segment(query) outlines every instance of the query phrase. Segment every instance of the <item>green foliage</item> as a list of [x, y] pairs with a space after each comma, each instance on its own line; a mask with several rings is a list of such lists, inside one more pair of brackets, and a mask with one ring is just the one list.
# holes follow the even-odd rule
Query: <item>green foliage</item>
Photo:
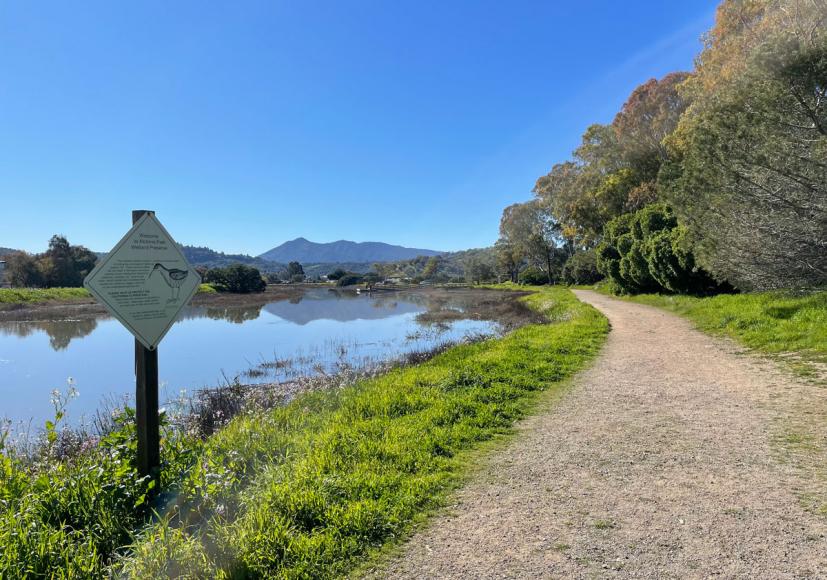
[[500, 224], [500, 238], [497, 243], [498, 264], [504, 265], [509, 279], [514, 280], [516, 272], [524, 261], [534, 268], [544, 271], [547, 283], [551, 283], [558, 278], [567, 254], [566, 248], [569, 244], [563, 237], [560, 225], [549, 211], [548, 207], [536, 200], [523, 203], [512, 204], [504, 209]]
[[[92, 298], [90, 293], [85, 288], [53, 288], [43, 289], [21, 288], [0, 288], [0, 304], [23, 304], [56, 301], [66, 302], [69, 301], [87, 301]], [[216, 289], [211, 284], [201, 284], [197, 293], [215, 293]]]
[[356, 285], [363, 282], [363, 277], [360, 275], [352, 273], [347, 273], [339, 278], [336, 285], [340, 287]]
[[618, 233], [600, 247], [600, 263], [619, 290], [707, 292], [708, 280], [684, 275], [702, 269], [742, 290], [817, 286], [827, 281], [827, 257], [824, 234], [827, 229], [827, 59], [827, 8], [823, 0], [723, 0], [692, 74], [673, 73], [660, 80], [650, 80], [635, 89], [610, 125], [591, 125], [571, 161], [559, 163], [537, 181], [534, 192], [562, 226], [562, 234], [578, 249], [599, 245], [612, 220], [660, 201], [670, 203], [682, 228], [669, 227], [654, 236], [631, 230]]
[[0, 304], [20, 304], [53, 301], [67, 301], [85, 299], [92, 298], [88, 291], [83, 288], [52, 288], [46, 289], [14, 288], [8, 289], [0, 289]]
[[305, 273], [303, 268], [301, 264], [296, 261], [291, 261], [288, 265], [284, 274], [284, 279], [295, 283], [303, 281], [305, 278]]
[[712, 279], [710, 275], [697, 266], [684, 228], [679, 226], [671, 209], [664, 204], [652, 204], [639, 211], [616, 218], [607, 224], [601, 244], [596, 249], [598, 270], [609, 279], [615, 291], [623, 293], [664, 292], [700, 294], [714, 293], [727, 289]]
[[[146, 498], [151, 486], [147, 480], [138, 477], [135, 468], [136, 441], [133, 410], [127, 409], [112, 418], [112, 428], [96, 443], [88, 439], [81, 448], [66, 456], [59, 451], [65, 440], [71, 440], [71, 433], [61, 429], [66, 399], [56, 395], [55, 419], [47, 422], [43, 444], [34, 457], [19, 457], [13, 448], [0, 448], [0, 546], [0, 578], [46, 577], [83, 578], [107, 576], [107, 568], [132, 540], [134, 530], [141, 526], [151, 512]], [[162, 459], [164, 467], [164, 485], [174, 490], [174, 482], [182, 478], [200, 444], [171, 429], [162, 415]]]
[[436, 260], [432, 257], [422, 256], [409, 260], [373, 264], [372, 268], [383, 278], [397, 278], [411, 280], [415, 278], [437, 282], [463, 281], [466, 271], [467, 264], [474, 261], [484, 262], [493, 267], [497, 260], [494, 248], [482, 248], [449, 253], [438, 256]]
[[582, 250], [571, 256], [565, 263], [562, 273], [562, 281], [568, 285], [588, 285], [593, 284], [599, 281], [604, 277], [597, 268], [597, 253], [593, 250]]
[[219, 268], [208, 270], [203, 277], [204, 282], [208, 283], [215, 289], [224, 292], [243, 293], [260, 292], [266, 289], [266, 283], [262, 277], [258, 269], [242, 264], [235, 264], [224, 268]]
[[534, 192], [560, 225], [562, 235], [577, 247], [593, 247], [600, 241], [604, 227], [609, 221], [627, 212], [636, 210], [659, 198], [655, 180], [667, 154], [663, 139], [674, 130], [687, 104], [677, 90], [687, 77], [686, 73], [672, 73], [659, 80], [651, 79], [635, 89], [610, 125], [592, 125], [585, 132], [572, 160], [554, 165], [548, 174], [540, 177], [535, 184]]
[[37, 257], [24, 252], [12, 252], [4, 257], [6, 264], [4, 276], [5, 280], [13, 287], [20, 288], [41, 288], [44, 284], [44, 278], [43, 273], [39, 267]]
[[466, 264], [465, 273], [465, 278], [467, 282], [474, 284], [486, 283], [495, 281], [496, 275], [494, 270], [491, 265], [487, 262], [479, 260], [471, 260]]
[[766, 292], [717, 296], [705, 298], [682, 296], [640, 295], [628, 298], [635, 301], [665, 308], [692, 319], [703, 331], [726, 335], [752, 348], [765, 353], [784, 355], [781, 359], [804, 374], [813, 375], [827, 363], [827, 290], [808, 292]]
[[63, 437], [57, 413], [40, 456], [26, 459], [15, 455], [0, 435], [0, 577], [54, 576], [87, 578], [116, 576], [139, 577], [326, 577], [345, 574], [386, 543], [407, 532], [418, 516], [439, 504], [464, 475], [470, 451], [503, 432], [528, 411], [538, 391], [558, 387], [597, 352], [608, 330], [606, 319], [561, 288], [549, 288], [526, 298], [530, 305], [545, 314], [553, 324], [526, 326], [501, 339], [455, 347], [421, 365], [401, 368], [346, 389], [304, 394], [285, 407], [239, 416], [204, 442], [173, 428], [162, 414], [163, 494], [150, 506], [147, 481], [136, 477], [134, 413], [128, 409], [116, 416], [111, 429], [96, 443], [88, 440], [71, 455], [56, 452]]
[[788, 1], [743, 3], [726, 0], [719, 11], [716, 27], [699, 62], [699, 71], [686, 85], [695, 100], [669, 141], [673, 156], [660, 178], [663, 191], [697, 242], [698, 254], [706, 268], [744, 290], [811, 286], [827, 282], [827, 257], [824, 234], [827, 229], [827, 119], [827, 26], [824, 3]]
[[337, 281], [349, 273], [342, 268], [338, 268], [327, 275], [328, 280]]
[[63, 236], [55, 235], [50, 240], [48, 249], [44, 254], [32, 255], [22, 252], [14, 252], [5, 256], [6, 266], [5, 277], [13, 287], [28, 288], [81, 287], [85, 277], [93, 268], [97, 260], [97, 255], [82, 246], [72, 246]]
[[[400, 369], [345, 390], [311, 394], [266, 414], [238, 418], [206, 443], [199, 469], [184, 487], [192, 493], [178, 500], [203, 516], [199, 523], [181, 527], [180, 521], [166, 520], [143, 533], [123, 571], [130, 577], [153, 577], [183, 570], [206, 577], [327, 577], [345, 575], [384, 544], [408, 532], [416, 516], [439, 504], [447, 492], [459, 482], [471, 450], [498, 434], [508, 432], [514, 421], [526, 413], [539, 390], [554, 388], [583, 365], [597, 351], [608, 329], [604, 318], [563, 289], [549, 289], [528, 297], [529, 302], [559, 323], [522, 328], [504, 338], [454, 348], [422, 365]], [[193, 523], [191, 515], [181, 513], [180, 519]]]
[[518, 279], [519, 282], [523, 284], [534, 285], [538, 286], [541, 285], [548, 284], [548, 278], [547, 274], [538, 268], [533, 266], [529, 266], [520, 272]]

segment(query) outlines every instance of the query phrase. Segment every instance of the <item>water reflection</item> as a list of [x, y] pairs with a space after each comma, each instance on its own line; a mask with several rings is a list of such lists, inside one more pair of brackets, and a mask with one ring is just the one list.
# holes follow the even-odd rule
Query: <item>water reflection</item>
[[[247, 305], [232, 304], [236, 298], [216, 295], [185, 309], [159, 349], [161, 399], [174, 398], [182, 391], [214, 386], [237, 377], [246, 382], [268, 382], [303, 375], [334, 372], [342, 365], [359, 366], [367, 362], [382, 361], [428, 350], [438, 345], [500, 328], [473, 307], [459, 317], [444, 318], [444, 311], [461, 312], [480, 301], [480, 294], [399, 292], [377, 292], [370, 294], [315, 288], [299, 291], [291, 287], [245, 298]], [[36, 425], [50, 417], [49, 392], [66, 384], [67, 377], [73, 377], [81, 394], [71, 405], [69, 421], [93, 416], [103, 399], [130, 397], [134, 391], [134, 341], [126, 329], [112, 317], [92, 316], [79, 320], [0, 322], [0, 416], [18, 420], [34, 419]]]
[[34, 321], [6, 322], [0, 323], [0, 334], [24, 338], [38, 332], [43, 332], [48, 335], [51, 348], [56, 351], [65, 350], [73, 339], [86, 337], [98, 327], [98, 319], [82, 319], [76, 320]]
[[[263, 304], [240, 304], [209, 306], [188, 306], [182, 310], [177, 322], [200, 319], [222, 320], [235, 324], [241, 324], [258, 319], [265, 313], [297, 325], [303, 326], [319, 320], [350, 322], [358, 320], [374, 320], [412, 313], [465, 312], [472, 298], [465, 294], [450, 295], [409, 292], [376, 292], [369, 294], [323, 288], [297, 289], [294, 293]], [[38, 332], [45, 332], [49, 337], [49, 344], [55, 351], [66, 349], [73, 339], [83, 338], [95, 331], [100, 320], [110, 319], [106, 314], [74, 320], [24, 321], [0, 322], [0, 334], [24, 338]], [[420, 318], [422, 323], [428, 323], [432, 320], [427, 315]]]

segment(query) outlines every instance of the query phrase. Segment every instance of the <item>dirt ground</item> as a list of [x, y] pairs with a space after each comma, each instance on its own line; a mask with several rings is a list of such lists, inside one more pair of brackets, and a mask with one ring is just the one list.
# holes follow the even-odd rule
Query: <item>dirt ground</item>
[[824, 387], [799, 381], [769, 361], [748, 355], [729, 341], [711, 338], [693, 329], [688, 321], [654, 308], [621, 301], [582, 290], [577, 296], [601, 310], [613, 325], [606, 346], [592, 367], [580, 374], [564, 397], [520, 424], [518, 436], [491, 458], [456, 496], [452, 506], [411, 539], [381, 573], [388, 577], [431, 578], [827, 578], [827, 519], [824, 515], [827, 415]]

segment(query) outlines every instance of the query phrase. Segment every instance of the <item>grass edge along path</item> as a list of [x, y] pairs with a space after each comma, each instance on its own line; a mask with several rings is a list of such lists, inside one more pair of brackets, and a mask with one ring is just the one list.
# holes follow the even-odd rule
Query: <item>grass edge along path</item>
[[[196, 469], [182, 488], [190, 488], [183, 508], [173, 508], [140, 536], [120, 572], [132, 577], [163, 577], [184, 574], [191, 577], [328, 577], [344, 575], [411, 531], [412, 522], [440, 504], [468, 470], [467, 460], [475, 449], [498, 435], [511, 432], [515, 421], [529, 412], [539, 392], [559, 387], [598, 353], [608, 331], [608, 322], [598, 311], [580, 302], [566, 289], [548, 288], [526, 297], [527, 303], [547, 315], [551, 324], [526, 326], [502, 338], [454, 348], [420, 365], [400, 369], [342, 390], [304, 396], [285, 407], [263, 414], [238, 418], [208, 441]], [[244, 473], [254, 473], [251, 484], [238, 488]]]
[[677, 295], [645, 294], [628, 296], [614, 296], [603, 286], [581, 288], [594, 290], [613, 297], [664, 309], [689, 319], [699, 330], [715, 335], [728, 337], [752, 350], [780, 361], [799, 376], [820, 381], [827, 381], [827, 290], [801, 291], [770, 291], [700, 297]]

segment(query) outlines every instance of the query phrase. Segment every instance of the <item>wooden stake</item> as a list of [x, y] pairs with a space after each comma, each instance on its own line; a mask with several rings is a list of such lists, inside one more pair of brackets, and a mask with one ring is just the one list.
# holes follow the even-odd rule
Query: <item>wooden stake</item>
[[[136, 339], [135, 344], [136, 404], [137, 450], [137, 468], [140, 476], [148, 476], [155, 481], [155, 492], [159, 491], [160, 481], [160, 439], [158, 410], [159, 406], [158, 351], [148, 349]], [[132, 215], [132, 221], [133, 225], [145, 214], [154, 212], [147, 210], [133, 210]]]

